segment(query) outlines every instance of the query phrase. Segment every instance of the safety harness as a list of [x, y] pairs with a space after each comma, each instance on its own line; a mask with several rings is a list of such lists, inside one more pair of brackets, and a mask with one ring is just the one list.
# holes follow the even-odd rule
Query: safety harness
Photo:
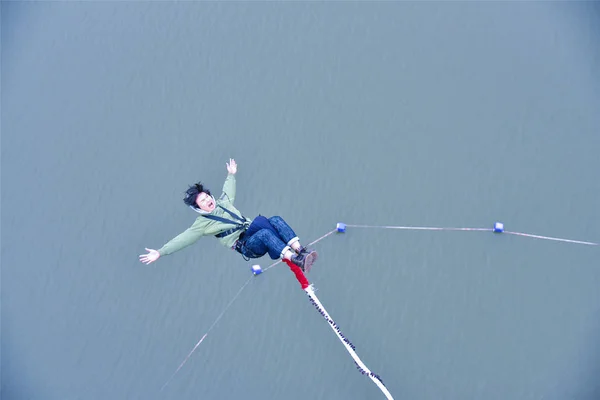
[[229, 224], [233, 224], [237, 226], [220, 233], [214, 236], [218, 238], [222, 238], [234, 233], [249, 226], [249, 220], [242, 216], [242, 217], [237, 215], [223, 206], [219, 205], [218, 207], [222, 209], [230, 215], [236, 221], [229, 219], [225, 218], [207, 214], [201, 214], [206, 218]]

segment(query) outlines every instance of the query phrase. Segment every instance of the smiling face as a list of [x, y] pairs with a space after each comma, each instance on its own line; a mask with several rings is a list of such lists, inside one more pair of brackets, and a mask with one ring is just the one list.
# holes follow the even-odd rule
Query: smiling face
[[196, 201], [196, 205], [202, 210], [208, 212], [212, 212], [215, 208], [215, 203], [212, 197], [206, 193], [202, 192], [197, 196]]

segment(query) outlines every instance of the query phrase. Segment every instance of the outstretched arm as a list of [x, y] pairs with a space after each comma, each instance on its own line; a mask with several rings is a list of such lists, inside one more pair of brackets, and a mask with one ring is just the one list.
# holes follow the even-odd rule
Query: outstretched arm
[[223, 186], [223, 196], [221, 197], [226, 197], [233, 206], [235, 200], [236, 192], [236, 180], [235, 175], [237, 172], [237, 165], [234, 159], [230, 159], [230, 162], [226, 164], [228, 173], [227, 177]]
[[201, 238], [205, 234], [195, 225], [192, 226], [171, 240], [158, 250], [146, 248], [148, 252], [147, 254], [143, 254], [139, 256], [141, 262], [148, 264], [152, 263], [162, 256], [171, 254], [191, 245]]

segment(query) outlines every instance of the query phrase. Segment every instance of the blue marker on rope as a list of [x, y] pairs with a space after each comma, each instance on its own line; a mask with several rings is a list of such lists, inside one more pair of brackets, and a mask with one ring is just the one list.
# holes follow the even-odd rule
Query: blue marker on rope
[[493, 232], [497, 233], [501, 233], [504, 232], [504, 224], [500, 222], [496, 222], [494, 225]]
[[262, 273], [262, 267], [261, 269], [260, 265], [252, 265], [251, 269], [254, 275], [258, 275]]

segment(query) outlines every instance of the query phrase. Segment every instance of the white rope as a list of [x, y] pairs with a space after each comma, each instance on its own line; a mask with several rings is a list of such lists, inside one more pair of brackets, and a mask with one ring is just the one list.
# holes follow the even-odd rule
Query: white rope
[[354, 360], [358, 370], [364, 375], [367, 375], [379, 388], [387, 398], [393, 400], [392, 396], [383, 383], [380, 377], [369, 370], [367, 366], [361, 361], [355, 350], [355, 346], [341, 333], [340, 329], [327, 312], [324, 307], [315, 294], [312, 285], [303, 290], [305, 290], [311, 302], [326, 320], [329, 322], [330, 326], [351, 356]]

